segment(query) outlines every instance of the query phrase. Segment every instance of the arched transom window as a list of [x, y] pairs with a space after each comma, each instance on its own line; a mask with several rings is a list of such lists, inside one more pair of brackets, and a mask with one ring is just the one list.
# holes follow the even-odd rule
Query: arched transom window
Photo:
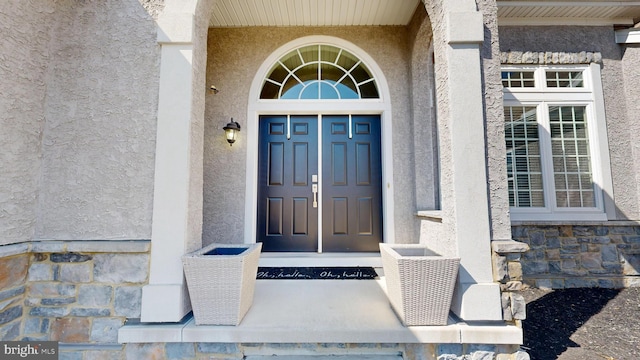
[[366, 65], [357, 57], [344, 49], [329, 45], [309, 45], [295, 49], [284, 56], [273, 65], [263, 83], [260, 99], [368, 99], [378, 99], [379, 95], [376, 82]]

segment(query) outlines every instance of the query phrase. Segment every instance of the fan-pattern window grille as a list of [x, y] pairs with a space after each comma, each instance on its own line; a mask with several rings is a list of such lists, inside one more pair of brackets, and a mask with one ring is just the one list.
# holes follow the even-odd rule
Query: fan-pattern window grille
[[331, 45], [310, 45], [295, 49], [284, 56], [273, 65], [264, 81], [259, 99], [302, 99], [306, 100], [319, 99], [379, 99], [379, 94], [376, 82], [367, 66], [357, 57], [348, 51]]

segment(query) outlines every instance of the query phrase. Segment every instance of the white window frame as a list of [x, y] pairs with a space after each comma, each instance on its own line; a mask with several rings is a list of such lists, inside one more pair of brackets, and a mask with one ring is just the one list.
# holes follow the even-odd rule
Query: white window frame
[[[545, 207], [510, 207], [512, 221], [602, 221], [615, 218], [615, 208], [613, 204], [613, 195], [604, 105], [599, 63], [590, 65], [516, 66], [502, 66], [502, 71], [534, 71], [535, 87], [523, 88], [504, 88], [504, 106], [535, 106], [538, 120], [544, 197]], [[594, 186], [595, 207], [558, 207], [556, 203], [554, 178], [552, 162], [544, 159], [551, 159], [549, 112], [549, 106], [584, 106], [586, 110], [591, 168]], [[583, 71], [583, 88], [546, 88], [545, 74], [547, 70], [572, 71]]]

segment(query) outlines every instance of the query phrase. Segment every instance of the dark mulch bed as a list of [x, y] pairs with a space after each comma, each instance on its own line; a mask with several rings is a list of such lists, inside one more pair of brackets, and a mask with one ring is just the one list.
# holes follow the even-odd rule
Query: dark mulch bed
[[629, 360], [640, 359], [640, 288], [616, 289], [583, 288], [554, 290], [544, 290], [531, 288], [521, 292], [527, 302], [527, 319], [523, 322], [524, 336], [524, 346], [532, 360], [560, 359], [565, 360], [595, 360], [602, 359]]

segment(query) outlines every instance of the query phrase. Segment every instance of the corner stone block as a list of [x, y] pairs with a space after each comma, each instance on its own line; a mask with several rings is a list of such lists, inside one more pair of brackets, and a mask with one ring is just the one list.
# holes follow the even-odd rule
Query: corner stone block
[[19, 321], [15, 321], [11, 323], [4, 326], [0, 326], [0, 340], [5, 341], [13, 341], [17, 340], [20, 336], [20, 326], [21, 322]]
[[91, 265], [88, 263], [84, 263], [80, 264], [66, 264], [60, 265], [59, 270], [59, 275], [58, 280], [62, 282], [79, 283], [86, 283], [91, 281]]
[[125, 356], [126, 360], [154, 359], [165, 359], [164, 344], [160, 343], [131, 343], [126, 345], [125, 352]]
[[14, 287], [23, 285], [27, 277], [29, 258], [27, 254], [0, 259], [0, 289], [8, 289]]
[[509, 279], [512, 280], [522, 280], [523, 276], [522, 269], [522, 264], [519, 262], [509, 262], [508, 265], [508, 269]]
[[507, 281], [509, 279], [509, 275], [508, 270], [506, 257], [498, 255], [497, 253], [493, 253], [492, 255], [494, 267], [494, 271], [496, 279], [496, 281], [501, 282]]
[[618, 261], [619, 257], [617, 249], [617, 246], [613, 245], [603, 245], [601, 249], [601, 257], [603, 262], [614, 262]]
[[112, 287], [104, 285], [80, 285], [78, 292], [78, 303], [83, 306], [107, 306], [111, 302], [112, 294]]
[[165, 349], [166, 359], [172, 360], [174, 359], [178, 359], [191, 358], [195, 357], [195, 347], [193, 343], [165, 343]]
[[142, 288], [134, 286], [124, 286], [115, 288], [115, 294], [114, 307], [115, 315], [130, 318], [139, 318], [141, 315], [141, 304]]
[[149, 256], [146, 254], [99, 254], [94, 256], [94, 281], [99, 282], [104, 282], [120, 284], [123, 283], [142, 283], [146, 281], [148, 277], [149, 261]]
[[29, 267], [28, 274], [28, 281], [49, 281], [53, 280], [53, 274], [51, 266], [49, 264], [41, 263], [34, 263]]
[[502, 293], [501, 296], [501, 301], [503, 316], [503, 320], [506, 321], [510, 321], [513, 319], [511, 310], [510, 309], [511, 305], [511, 301], [510, 294], [508, 293]]
[[511, 311], [514, 319], [521, 320], [526, 320], [526, 302], [523, 296], [519, 294], [511, 293]]
[[87, 318], [78, 318], [67, 317], [63, 318], [59, 318], [54, 320], [51, 326], [51, 340], [56, 341], [69, 343], [88, 342], [89, 338], [90, 320]]
[[118, 330], [123, 324], [123, 320], [116, 318], [95, 318], [92, 325], [91, 329], [90, 340], [94, 342], [101, 343], [117, 343], [118, 334]]
[[75, 292], [76, 290], [75, 285], [67, 284], [43, 283], [33, 283], [29, 285], [30, 291], [30, 296], [35, 297], [42, 297], [65, 296], [75, 296]]
[[10, 322], [22, 316], [23, 312], [22, 306], [15, 306], [7, 309], [1, 312], [0, 313], [0, 325], [2, 325]]
[[599, 269], [602, 267], [602, 263], [601, 254], [599, 253], [582, 253], [581, 256], [581, 262], [583, 267], [587, 269]]

